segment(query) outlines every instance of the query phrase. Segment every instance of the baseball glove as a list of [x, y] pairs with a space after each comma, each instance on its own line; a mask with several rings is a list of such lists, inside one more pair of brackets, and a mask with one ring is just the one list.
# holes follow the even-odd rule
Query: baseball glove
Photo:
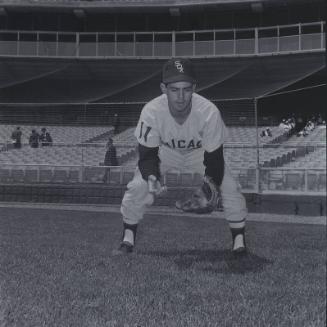
[[200, 188], [196, 189], [191, 198], [184, 201], [180, 201], [180, 200], [176, 202], [176, 208], [181, 210], [185, 212], [197, 213], [198, 214], [210, 213], [216, 209], [218, 201], [219, 196], [219, 192], [216, 185], [213, 181], [211, 177], [205, 176], [203, 180], [203, 183]]

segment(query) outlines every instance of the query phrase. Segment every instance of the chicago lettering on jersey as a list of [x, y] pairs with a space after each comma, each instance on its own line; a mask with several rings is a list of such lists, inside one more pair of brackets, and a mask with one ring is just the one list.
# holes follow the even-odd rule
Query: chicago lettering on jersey
[[202, 147], [201, 140], [197, 141], [193, 140], [193, 139], [189, 141], [183, 140], [179, 140], [171, 139], [170, 142], [165, 142], [164, 144], [170, 148], [175, 149], [175, 148], [180, 149], [195, 149], [200, 148]]

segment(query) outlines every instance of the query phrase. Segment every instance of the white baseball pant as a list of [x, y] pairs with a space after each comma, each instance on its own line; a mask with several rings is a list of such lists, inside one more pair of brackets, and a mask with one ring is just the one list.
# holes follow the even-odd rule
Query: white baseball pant
[[[148, 184], [143, 178], [138, 168], [136, 168], [133, 179], [129, 182], [121, 204], [121, 212], [123, 216], [123, 221], [128, 224], [137, 224], [142, 220], [147, 207], [153, 203], [153, 197], [148, 190]], [[240, 187], [231, 174], [229, 168], [225, 165], [224, 175], [220, 189], [225, 216], [231, 228], [241, 228], [245, 226], [245, 219], [247, 214], [246, 201], [240, 190]], [[203, 161], [203, 156], [204, 152], [202, 149], [196, 150], [186, 154], [181, 154], [167, 147], [162, 146], [159, 151], [160, 165], [160, 171], [162, 175], [171, 170], [176, 171], [198, 173], [204, 176], [205, 168]]]

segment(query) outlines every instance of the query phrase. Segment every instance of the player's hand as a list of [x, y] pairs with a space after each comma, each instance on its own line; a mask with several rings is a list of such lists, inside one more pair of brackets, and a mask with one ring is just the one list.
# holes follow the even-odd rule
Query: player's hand
[[157, 196], [163, 193], [167, 190], [165, 186], [162, 186], [160, 182], [154, 175], [150, 175], [148, 178], [148, 185], [149, 193], [150, 193]]

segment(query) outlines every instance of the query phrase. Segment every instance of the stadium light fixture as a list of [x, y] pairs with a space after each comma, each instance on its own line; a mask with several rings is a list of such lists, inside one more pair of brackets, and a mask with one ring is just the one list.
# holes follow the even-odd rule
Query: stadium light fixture
[[176, 8], [170, 7], [172, 8], [169, 8], [170, 15], [176, 17], [180, 16], [180, 8]]
[[255, 3], [251, 3], [251, 8], [254, 13], [262, 13], [264, 8], [263, 9], [263, 4], [260, 2], [253, 2]]
[[76, 17], [80, 19], [84, 19], [86, 16], [85, 11], [82, 9], [74, 9], [73, 12]]
[[0, 16], [7, 16], [8, 13], [7, 12], [5, 8], [4, 7], [0, 7]]

